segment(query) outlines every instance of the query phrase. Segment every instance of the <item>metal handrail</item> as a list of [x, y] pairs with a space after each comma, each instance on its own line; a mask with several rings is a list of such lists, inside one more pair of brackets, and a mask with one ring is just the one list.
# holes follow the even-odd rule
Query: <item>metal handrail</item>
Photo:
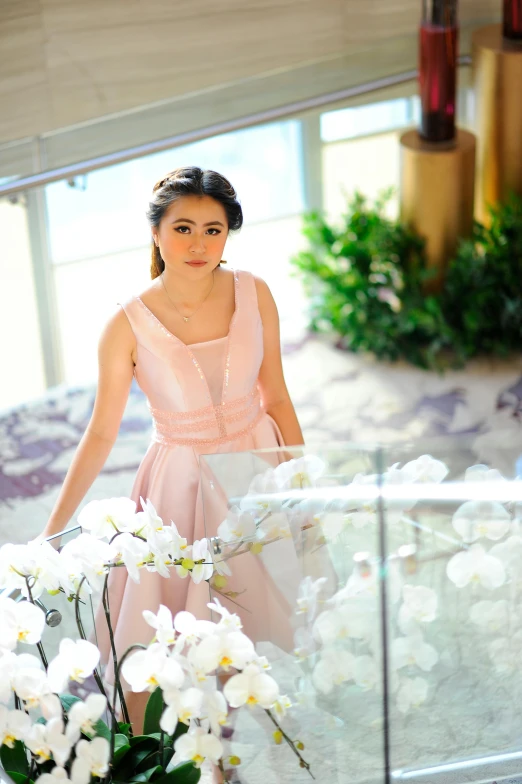
[[[406, 83], [417, 78], [419, 72], [415, 69], [407, 71], [367, 82], [358, 85], [289, 104], [198, 129], [185, 132], [160, 140], [86, 160], [80, 163], [69, 165], [23, 177], [0, 186], [0, 197], [8, 196], [65, 179], [70, 179], [97, 170], [216, 136], [261, 124], [276, 121], [384, 89]], [[468, 66], [472, 63], [470, 55], [463, 55], [458, 58], [459, 66]]]

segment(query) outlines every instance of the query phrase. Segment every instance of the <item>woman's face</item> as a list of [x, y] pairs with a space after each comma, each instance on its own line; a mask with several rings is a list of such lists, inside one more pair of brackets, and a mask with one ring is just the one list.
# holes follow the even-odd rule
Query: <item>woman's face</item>
[[166, 211], [158, 227], [152, 230], [154, 240], [158, 246], [167, 270], [191, 277], [203, 277], [216, 268], [222, 259], [224, 247], [228, 236], [228, 224], [224, 207], [219, 202], [208, 196], [199, 197], [191, 195], [176, 200]]

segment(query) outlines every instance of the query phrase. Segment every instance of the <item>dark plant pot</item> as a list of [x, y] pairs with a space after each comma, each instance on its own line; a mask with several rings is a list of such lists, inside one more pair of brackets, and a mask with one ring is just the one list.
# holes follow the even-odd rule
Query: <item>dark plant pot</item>
[[503, 0], [503, 35], [506, 39], [522, 41], [522, 0]]
[[458, 51], [458, 0], [422, 0], [422, 18], [419, 39], [419, 84], [421, 104], [421, 120], [420, 135], [426, 140], [433, 143], [451, 141], [455, 136], [456, 70]]

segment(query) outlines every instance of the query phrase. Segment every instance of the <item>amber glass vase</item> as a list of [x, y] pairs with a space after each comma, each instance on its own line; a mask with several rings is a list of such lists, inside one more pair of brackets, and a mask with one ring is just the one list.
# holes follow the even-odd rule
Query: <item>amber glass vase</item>
[[503, 5], [503, 34], [505, 38], [509, 39], [522, 41], [522, 0], [504, 0]]
[[421, 105], [421, 124], [420, 135], [429, 142], [444, 142], [451, 141], [455, 135], [456, 76], [458, 39], [458, 0], [422, 0], [422, 17], [419, 40], [419, 82]]

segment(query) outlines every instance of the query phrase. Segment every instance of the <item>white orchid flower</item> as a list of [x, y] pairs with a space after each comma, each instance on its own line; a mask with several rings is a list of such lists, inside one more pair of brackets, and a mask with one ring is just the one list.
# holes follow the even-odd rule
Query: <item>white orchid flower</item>
[[27, 734], [31, 727], [31, 719], [23, 710], [9, 710], [5, 705], [0, 705], [0, 746], [5, 745], [13, 749], [15, 741], [24, 741]]
[[401, 679], [397, 695], [397, 707], [400, 712], [405, 713], [412, 708], [417, 708], [427, 699], [428, 691], [428, 684], [426, 680], [421, 677], [416, 677], [412, 679], [406, 678]]
[[173, 623], [172, 611], [164, 605], [160, 605], [157, 615], [148, 610], [144, 610], [142, 613], [145, 620], [152, 628], [156, 630], [156, 640], [161, 644], [167, 646], [173, 645], [176, 640], [176, 634]]
[[136, 504], [130, 498], [108, 498], [110, 499], [96, 500], [92, 501], [83, 508], [78, 516], [78, 524], [86, 530], [91, 532], [94, 537], [100, 539], [105, 538], [112, 539], [116, 533], [123, 531], [132, 531], [135, 527]]
[[67, 585], [66, 576], [63, 571], [59, 555], [49, 543], [45, 542], [32, 542], [25, 545], [5, 544], [0, 549], [0, 587], [9, 590], [19, 588], [24, 597], [28, 598], [29, 594], [27, 586], [26, 578], [32, 578], [31, 593], [34, 599], [38, 598], [44, 591], [58, 592], [63, 582]]
[[253, 706], [258, 704], [265, 709], [270, 709], [279, 697], [279, 688], [277, 683], [272, 677], [261, 671], [257, 664], [248, 664], [242, 672], [231, 677], [226, 683], [223, 690], [225, 696], [230, 706], [235, 708], [245, 705]]
[[403, 585], [403, 603], [400, 608], [398, 615], [398, 625], [402, 632], [407, 635], [414, 629], [414, 624], [419, 623], [430, 623], [435, 619], [437, 614], [438, 598], [436, 592], [429, 588], [423, 586]]
[[74, 703], [69, 710], [68, 715], [68, 722], [66, 730], [66, 737], [74, 744], [79, 740], [81, 733], [90, 736], [95, 735], [95, 724], [101, 718], [105, 711], [107, 706], [107, 700], [105, 696], [101, 694], [89, 694], [84, 702], [80, 701]]
[[227, 672], [230, 668], [241, 669], [249, 662], [253, 661], [256, 657], [254, 645], [246, 635], [239, 631], [223, 632], [205, 637], [194, 650], [195, 661], [206, 675], [221, 667]]
[[283, 720], [287, 713], [292, 707], [292, 703], [287, 695], [280, 695], [272, 707], [272, 710], [275, 716], [279, 723]]
[[489, 555], [501, 561], [512, 579], [518, 582], [522, 580], [522, 537], [517, 535], [509, 537], [504, 541], [493, 546], [489, 551]]
[[165, 700], [167, 707], [163, 713], [160, 722], [160, 728], [170, 735], [174, 734], [178, 721], [188, 725], [194, 720], [202, 718], [203, 712], [203, 708], [204, 692], [197, 688], [192, 687], [183, 691], [175, 690], [164, 692]]
[[498, 469], [490, 469], [489, 466], [483, 464], [479, 464], [470, 467], [465, 471], [464, 481], [469, 482], [479, 482], [479, 483], [495, 481], [500, 481], [504, 482], [507, 481]]
[[239, 631], [242, 627], [241, 619], [239, 617], [236, 613], [231, 613], [227, 608], [222, 605], [217, 597], [214, 597], [213, 601], [207, 604], [207, 607], [212, 611], [220, 615], [221, 619], [217, 625], [216, 631]]
[[298, 489], [316, 486], [318, 479], [324, 475], [327, 465], [321, 458], [309, 454], [302, 457], [289, 460], [282, 463], [274, 469], [273, 474], [276, 483], [280, 490], [289, 489]]
[[105, 778], [109, 770], [110, 750], [110, 743], [104, 738], [100, 737], [96, 737], [90, 741], [83, 739], [76, 744], [75, 751], [75, 758], [71, 767], [71, 781], [75, 784], [89, 784], [91, 779], [91, 775], [100, 778]]
[[256, 537], [256, 524], [254, 518], [250, 512], [242, 510], [235, 505], [228, 511], [225, 519], [218, 527], [217, 534], [220, 539], [228, 543], [240, 540], [251, 539]]
[[264, 474], [257, 475], [252, 481], [249, 487], [247, 494], [241, 498], [239, 505], [239, 511], [249, 513], [257, 519], [264, 517], [267, 513], [276, 513], [280, 511], [283, 503], [281, 499], [272, 497], [270, 494], [278, 490], [277, 486], [273, 478], [271, 468]]
[[499, 675], [507, 675], [520, 672], [520, 660], [522, 652], [522, 633], [520, 631], [508, 638], [499, 638], [492, 641], [488, 647], [488, 652], [495, 670]]
[[260, 522], [257, 529], [257, 535], [259, 539], [271, 540], [281, 538], [291, 538], [291, 528], [289, 518], [286, 512], [280, 510], [279, 512], [267, 514]]
[[204, 705], [204, 711], [209, 722], [212, 733], [219, 737], [222, 728], [226, 723], [228, 712], [228, 707], [227, 702], [224, 696], [221, 692], [213, 690], [205, 692]]
[[30, 708], [38, 707], [42, 699], [51, 693], [47, 674], [42, 670], [34, 666], [25, 667], [18, 665], [11, 675], [11, 684], [12, 688], [20, 699]]
[[499, 559], [487, 554], [481, 545], [474, 544], [467, 550], [459, 552], [453, 556], [447, 564], [446, 571], [448, 578], [459, 588], [464, 587], [470, 583], [479, 583], [484, 587], [491, 590], [504, 584], [506, 577], [504, 566]]
[[187, 643], [192, 645], [202, 638], [215, 633], [217, 629], [217, 625], [211, 621], [199, 620], [191, 613], [187, 611], [181, 611], [176, 614], [174, 621], [174, 628], [180, 635], [185, 645]]
[[171, 553], [174, 560], [185, 557], [183, 556], [188, 546], [186, 538], [180, 535], [176, 525], [171, 521], [170, 526], [164, 526], [163, 533], [170, 539], [171, 545]]
[[364, 639], [371, 633], [375, 612], [366, 612], [367, 602], [361, 602], [357, 598], [347, 601], [335, 609], [326, 610], [319, 614], [314, 623], [312, 631], [315, 640], [323, 645], [330, 645], [336, 641], [349, 638]]
[[63, 710], [61, 702], [59, 698], [56, 694], [50, 692], [42, 695], [39, 700], [39, 705], [42, 715], [47, 721], [53, 718], [62, 718], [63, 714]]
[[140, 502], [142, 510], [136, 514], [138, 523], [135, 532], [147, 538], [150, 532], [159, 532], [163, 530], [164, 526], [162, 518], [158, 514], [152, 502], [148, 499], [144, 501], [144, 499], [140, 497]]
[[345, 513], [337, 511], [330, 511], [315, 516], [314, 521], [319, 523], [321, 527], [322, 533], [327, 542], [333, 543], [337, 541], [340, 535], [346, 530], [349, 520], [348, 516]]
[[158, 685], [163, 689], [172, 688], [180, 688], [184, 680], [184, 674], [180, 664], [174, 657], [169, 656], [167, 648], [159, 643], [154, 643], [144, 650], [132, 654], [124, 662], [122, 666], [122, 674], [134, 692], [154, 691]]
[[391, 659], [391, 666], [396, 670], [409, 666], [417, 666], [424, 671], [429, 672], [435, 665], [438, 662], [439, 656], [435, 648], [424, 641], [423, 637], [419, 634], [397, 638], [393, 640], [390, 647]]
[[155, 571], [163, 577], [167, 579], [171, 578], [171, 572], [169, 568], [172, 564], [174, 547], [171, 534], [167, 528], [164, 528], [159, 531], [149, 531], [147, 538], [147, 545], [149, 549], [150, 564], [146, 564], [146, 568], [150, 571]]
[[458, 508], [452, 518], [453, 527], [465, 542], [473, 542], [482, 536], [494, 541], [500, 540], [511, 529], [511, 517], [504, 507], [499, 502], [483, 501], [467, 501]]
[[470, 621], [483, 629], [492, 632], [498, 632], [502, 630], [507, 630], [509, 621], [509, 605], [506, 599], [495, 601], [480, 601], [473, 605], [470, 610]]
[[116, 559], [118, 552], [116, 545], [103, 541], [86, 532], [81, 534], [65, 544], [60, 554], [72, 580], [76, 580], [80, 574], [85, 575], [91, 587], [97, 590], [101, 589], [105, 576], [109, 570], [109, 564]]
[[450, 471], [444, 462], [435, 459], [430, 455], [422, 455], [416, 459], [405, 464], [401, 470], [408, 478], [410, 481], [422, 483], [439, 483], [443, 481]]
[[148, 544], [141, 539], [129, 533], [123, 533], [114, 540], [114, 543], [121, 555], [121, 559], [126, 567], [130, 578], [136, 583], [140, 583], [140, 568], [151, 561], [152, 557]]
[[207, 730], [207, 726], [191, 726], [188, 732], [177, 739], [175, 743], [175, 753], [167, 767], [165, 772], [169, 772], [179, 764], [186, 761], [192, 761], [195, 766], [199, 768], [207, 758], [216, 765], [223, 754], [223, 747], [221, 741]]
[[55, 766], [50, 773], [45, 773], [36, 778], [35, 784], [64, 784], [69, 781], [68, 775], [66, 770], [59, 766]]
[[69, 758], [72, 748], [72, 742], [64, 735], [64, 725], [61, 718], [52, 718], [45, 725], [37, 723], [33, 725], [24, 740], [26, 746], [37, 758], [38, 763], [42, 763], [48, 760], [52, 757], [59, 766], [64, 766]]
[[85, 679], [92, 675], [100, 660], [100, 652], [95, 645], [85, 640], [74, 641], [66, 638], [61, 641], [58, 654], [49, 664], [47, 675], [50, 690], [58, 694], [64, 691], [69, 680], [73, 680], [79, 683], [83, 683]]
[[361, 688], [366, 691], [376, 688], [380, 682], [381, 674], [381, 670], [376, 659], [369, 655], [362, 655], [355, 658], [353, 662], [353, 678], [356, 684]]
[[[20, 670], [26, 670], [33, 669], [42, 673], [44, 683], [47, 683], [46, 675], [42, 670], [42, 665], [40, 659], [30, 654], [22, 654], [18, 655], [11, 651], [0, 651], [0, 703], [7, 704], [12, 697], [12, 692], [14, 688], [14, 680], [16, 673]], [[23, 677], [21, 682], [23, 684]]]
[[325, 648], [322, 652], [319, 660], [313, 671], [312, 680], [314, 687], [323, 694], [330, 694], [334, 688], [354, 678], [354, 666], [355, 658], [350, 652], [336, 648]]
[[199, 584], [200, 582], [209, 580], [212, 576], [214, 569], [212, 558], [209, 548], [208, 539], [202, 539], [193, 541], [192, 550], [192, 559], [195, 564], [191, 571], [191, 578], [195, 584]]
[[300, 583], [298, 591], [298, 596], [296, 602], [297, 607], [296, 612], [298, 615], [303, 614], [306, 616], [306, 623], [312, 622], [316, 615], [318, 601], [318, 597], [325, 583], [327, 583], [327, 578], [322, 577], [315, 580], [310, 576], [306, 576]]
[[45, 615], [41, 608], [28, 601], [15, 602], [12, 598], [2, 598], [0, 602], [0, 649], [14, 650], [18, 642], [33, 644], [40, 642], [45, 625]]

